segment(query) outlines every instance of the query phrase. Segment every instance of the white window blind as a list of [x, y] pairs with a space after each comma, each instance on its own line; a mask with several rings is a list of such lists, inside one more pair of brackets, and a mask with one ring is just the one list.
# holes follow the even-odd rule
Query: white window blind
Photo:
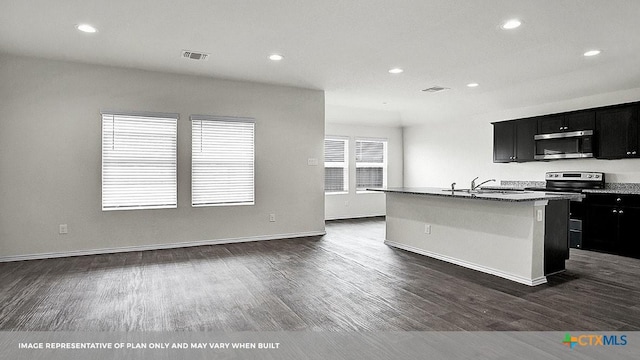
[[192, 206], [239, 205], [254, 205], [254, 142], [255, 120], [248, 118], [241, 118], [206, 116], [192, 115], [191, 119], [192, 125]]
[[127, 114], [102, 112], [102, 211], [119, 210], [177, 208], [177, 177], [176, 173], [177, 135], [177, 114]]
[[356, 140], [356, 191], [364, 191], [368, 188], [378, 188], [386, 186], [386, 152], [387, 142], [383, 140]]
[[339, 138], [325, 138], [325, 193], [340, 193], [348, 191], [348, 140]]

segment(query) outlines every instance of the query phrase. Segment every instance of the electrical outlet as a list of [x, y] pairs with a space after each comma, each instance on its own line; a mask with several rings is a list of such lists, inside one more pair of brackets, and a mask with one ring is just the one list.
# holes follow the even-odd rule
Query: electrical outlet
[[424, 233], [427, 234], [431, 234], [431, 225], [429, 224], [425, 224]]
[[349, 206], [349, 201], [347, 200], [345, 201], [344, 202], [344, 206], [347, 207]]
[[318, 164], [318, 159], [316, 158], [308, 158], [308, 166], [317, 166]]
[[540, 222], [543, 220], [543, 211], [540, 209], [538, 209], [537, 212], [537, 221]]
[[270, 214], [269, 216], [269, 220], [270, 222], [274, 222], [276, 221], [276, 217], [275, 214]]
[[60, 224], [59, 227], [59, 234], [67, 234], [68, 232], [68, 228], [67, 224]]

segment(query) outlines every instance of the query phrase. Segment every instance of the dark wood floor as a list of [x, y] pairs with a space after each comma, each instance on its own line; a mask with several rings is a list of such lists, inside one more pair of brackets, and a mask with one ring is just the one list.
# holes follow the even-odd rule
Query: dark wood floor
[[566, 272], [551, 278], [549, 284], [529, 287], [422, 256], [384, 246], [384, 219], [378, 218], [327, 222], [327, 236], [177, 249], [6, 263], [0, 264], [0, 330], [77, 330], [92, 331], [121, 330], [133, 331], [172, 330], [388, 330], [640, 330], [640, 260], [572, 249]]

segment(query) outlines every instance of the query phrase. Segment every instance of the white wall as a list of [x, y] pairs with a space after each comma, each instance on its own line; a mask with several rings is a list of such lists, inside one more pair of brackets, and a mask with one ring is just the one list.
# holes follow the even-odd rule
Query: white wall
[[[47, 60], [0, 54], [0, 258], [16, 255], [50, 253], [236, 238], [322, 233], [324, 229], [323, 166], [307, 166], [307, 158], [323, 159], [324, 119], [324, 95], [322, 91], [270, 85]], [[171, 112], [180, 114], [178, 125], [178, 209], [101, 212], [101, 137], [100, 110]], [[190, 204], [190, 114], [206, 114], [254, 117], [256, 121], [256, 206], [192, 208]], [[68, 224], [68, 235], [58, 235], [58, 224]], [[269, 222], [269, 213], [276, 213], [277, 222]]]
[[527, 180], [544, 181], [544, 172], [549, 171], [578, 170], [606, 172], [607, 182], [640, 182], [640, 160], [621, 159], [617, 160], [581, 159], [522, 163], [493, 163], [493, 129], [491, 122], [622, 103], [640, 100], [640, 88], [623, 91], [580, 98], [565, 102], [548, 104], [522, 109], [509, 110], [499, 113], [478, 115], [474, 117], [453, 122], [441, 122], [404, 128], [404, 178], [405, 186], [430, 186], [449, 187], [452, 182], [457, 182], [459, 188], [468, 187], [471, 179], [477, 176], [482, 180], [496, 177], [498, 183], [502, 180]]
[[403, 182], [402, 128], [398, 127], [370, 126], [327, 123], [325, 127], [326, 135], [349, 137], [349, 194], [329, 194], [325, 196], [325, 219], [338, 219], [385, 215], [385, 195], [381, 193], [356, 193], [355, 164], [355, 139], [363, 137], [387, 139], [387, 187], [394, 187], [402, 186]]

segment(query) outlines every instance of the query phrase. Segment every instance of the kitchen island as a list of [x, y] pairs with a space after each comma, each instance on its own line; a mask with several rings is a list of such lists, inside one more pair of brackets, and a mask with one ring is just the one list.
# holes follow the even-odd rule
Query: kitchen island
[[386, 188], [369, 190], [386, 192], [386, 245], [428, 256], [531, 286], [546, 283], [546, 276], [564, 270], [564, 263], [568, 256], [569, 200], [581, 199], [582, 195], [565, 193], [547, 193], [543, 192], [482, 190], [472, 192], [466, 191], [454, 191], [438, 188]]

